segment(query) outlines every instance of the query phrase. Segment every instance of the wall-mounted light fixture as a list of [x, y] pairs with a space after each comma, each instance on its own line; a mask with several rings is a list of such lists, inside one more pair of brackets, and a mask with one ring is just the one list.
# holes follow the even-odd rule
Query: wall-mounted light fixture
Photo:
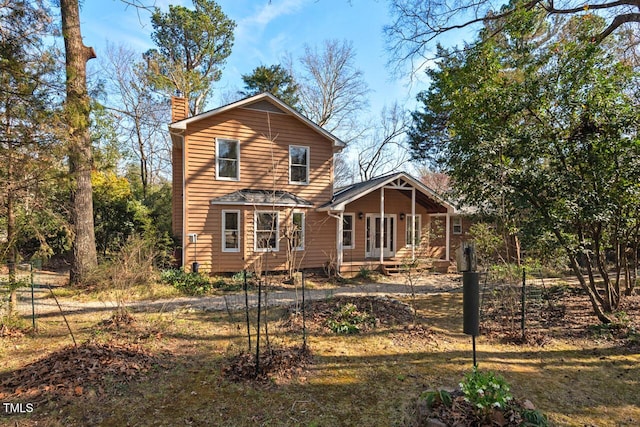
[[405, 219], [405, 215], [404, 213], [400, 213], [400, 220], [404, 220]]
[[358, 213], [358, 217], [361, 221], [363, 218], [363, 213], [361, 212]]

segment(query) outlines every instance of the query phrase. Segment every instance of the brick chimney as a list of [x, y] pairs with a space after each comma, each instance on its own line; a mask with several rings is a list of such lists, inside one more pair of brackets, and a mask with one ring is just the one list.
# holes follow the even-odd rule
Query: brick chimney
[[188, 117], [188, 103], [185, 97], [172, 96], [171, 100], [171, 104], [172, 122], [176, 122], [184, 119]]

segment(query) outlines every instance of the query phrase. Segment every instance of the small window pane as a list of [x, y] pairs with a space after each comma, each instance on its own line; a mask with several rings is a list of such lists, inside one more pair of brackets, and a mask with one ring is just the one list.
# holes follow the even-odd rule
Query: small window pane
[[308, 183], [309, 167], [309, 151], [307, 147], [289, 146], [289, 153], [290, 179], [291, 183], [300, 183], [304, 184]]
[[292, 166], [291, 169], [291, 181], [296, 182], [306, 182], [306, 171], [307, 171], [306, 167], [302, 166]]
[[237, 162], [234, 160], [229, 160], [219, 159], [219, 176], [223, 177], [234, 178], [237, 176]]
[[227, 251], [234, 252], [239, 250], [239, 212], [223, 212], [223, 225], [224, 229], [223, 236], [223, 250]]
[[406, 219], [407, 223], [406, 228], [406, 246], [412, 246], [415, 241], [415, 246], [418, 246], [420, 244], [421, 236], [421, 216], [416, 214], [415, 223], [415, 232], [413, 229], [413, 219], [412, 215], [407, 215]]
[[239, 179], [239, 142], [236, 140], [216, 139], [217, 169], [217, 177], [220, 178]]
[[258, 212], [256, 216], [255, 244], [257, 249], [271, 249], [278, 250], [277, 244], [278, 228], [278, 217], [277, 213], [269, 212]]
[[297, 213], [293, 213], [292, 219], [293, 225], [292, 247], [296, 249], [304, 249], [304, 214], [300, 212], [295, 212]]
[[237, 231], [225, 230], [225, 248], [228, 249], [237, 249], [239, 241], [238, 240], [238, 235]]
[[454, 217], [453, 220], [453, 234], [462, 234], [462, 218], [458, 217]]
[[237, 159], [237, 146], [236, 148], [237, 141], [223, 140], [219, 140], [220, 145], [218, 154], [220, 158], [231, 159]]
[[354, 216], [351, 214], [344, 214], [343, 217], [343, 247], [352, 248], [354, 244], [353, 239], [353, 226]]
[[303, 165], [307, 165], [307, 149], [303, 147], [292, 147], [291, 150], [291, 158], [292, 164]]

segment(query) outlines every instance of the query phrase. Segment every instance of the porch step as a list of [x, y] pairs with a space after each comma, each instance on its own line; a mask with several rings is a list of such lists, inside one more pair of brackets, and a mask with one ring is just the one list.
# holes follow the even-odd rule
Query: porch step
[[388, 260], [390, 261], [385, 261], [381, 268], [383, 274], [391, 276], [395, 275], [404, 274], [410, 271], [411, 268], [413, 268], [414, 272], [416, 273], [432, 269], [432, 265], [429, 263], [418, 263], [418, 265], [414, 267], [409, 267], [405, 263], [398, 261], [392, 260]]
[[[378, 260], [370, 260], [343, 262], [341, 269], [341, 274], [347, 277], [351, 277], [355, 276], [363, 270], [376, 271], [388, 276], [404, 274], [408, 271], [408, 268], [402, 260], [390, 259], [386, 259], [381, 266]], [[430, 271], [446, 273], [450, 263], [443, 260], [426, 260], [419, 261], [419, 265], [414, 268], [416, 272]]]
[[360, 261], [344, 262], [341, 267], [341, 274], [347, 276], [351, 277], [356, 275], [365, 269], [371, 271], [378, 271], [379, 267], [379, 263], [371, 260], [363, 260], [365, 261]]

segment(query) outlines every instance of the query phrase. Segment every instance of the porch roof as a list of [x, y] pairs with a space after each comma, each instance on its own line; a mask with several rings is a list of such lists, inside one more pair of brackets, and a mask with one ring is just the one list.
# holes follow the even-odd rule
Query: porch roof
[[[405, 172], [395, 172], [389, 174], [374, 178], [370, 180], [350, 185], [339, 189], [335, 192], [331, 201], [321, 206], [318, 210], [323, 211], [344, 211], [346, 205], [372, 192], [381, 188], [387, 188], [399, 190], [407, 190], [416, 189], [416, 203], [424, 206], [435, 213], [454, 213], [454, 206], [421, 182]], [[411, 193], [407, 191], [400, 191], [400, 193], [411, 199]]]
[[312, 203], [289, 192], [277, 190], [243, 189], [222, 196], [211, 199], [210, 203], [214, 205], [241, 205], [264, 206], [313, 207]]

